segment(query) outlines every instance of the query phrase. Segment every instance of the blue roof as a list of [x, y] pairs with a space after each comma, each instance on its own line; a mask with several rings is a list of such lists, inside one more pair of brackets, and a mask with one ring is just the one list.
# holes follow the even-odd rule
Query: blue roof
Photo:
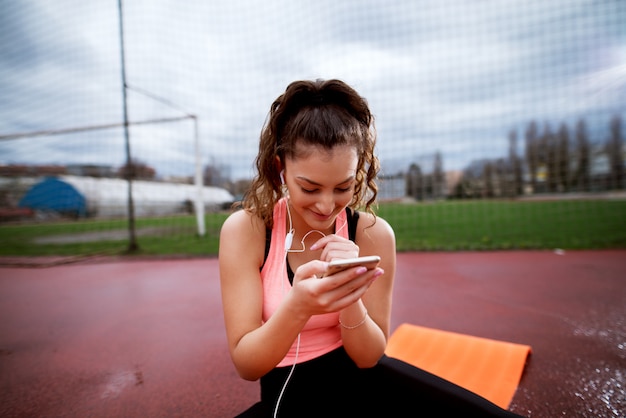
[[42, 181], [32, 186], [19, 202], [18, 206], [38, 210], [56, 211], [60, 213], [71, 214], [82, 216], [86, 216], [86, 199], [78, 190], [68, 183], [53, 177], [47, 177]]

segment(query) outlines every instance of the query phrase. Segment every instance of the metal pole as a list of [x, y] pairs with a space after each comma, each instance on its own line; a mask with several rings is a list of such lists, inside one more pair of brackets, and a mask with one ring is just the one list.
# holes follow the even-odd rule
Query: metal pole
[[119, 25], [120, 39], [121, 69], [123, 104], [124, 130], [125, 141], [126, 161], [126, 174], [128, 185], [128, 218], [129, 242], [127, 252], [131, 253], [136, 252], [139, 248], [136, 240], [135, 223], [134, 206], [132, 188], [132, 179], [133, 175], [132, 168], [132, 161], [130, 147], [127, 102], [127, 88], [125, 66], [124, 36], [123, 23], [122, 0], [118, 0]]
[[197, 190], [195, 205], [196, 219], [197, 219], [198, 235], [204, 237], [206, 232], [205, 228], [204, 211], [203, 186], [202, 166], [198, 131], [198, 123], [196, 115], [192, 115], [194, 126], [195, 163], [195, 182]]

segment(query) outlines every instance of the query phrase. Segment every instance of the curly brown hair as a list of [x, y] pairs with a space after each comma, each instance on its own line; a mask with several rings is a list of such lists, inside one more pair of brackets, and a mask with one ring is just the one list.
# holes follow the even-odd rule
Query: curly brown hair
[[353, 146], [357, 149], [358, 160], [355, 191], [349, 205], [353, 210], [362, 207], [372, 214], [378, 191], [376, 180], [380, 166], [378, 158], [374, 153], [376, 138], [374, 118], [369, 109], [367, 101], [351, 87], [339, 80], [318, 80], [312, 81], [296, 81], [291, 83], [283, 94], [274, 101], [260, 135], [259, 152], [255, 160], [257, 173], [242, 202], [243, 208], [260, 217], [269, 229], [273, 226], [273, 208], [282, 195], [280, 175], [276, 162], [277, 156], [283, 165], [286, 158], [298, 158], [297, 144], [314, 145], [330, 151], [335, 146], [346, 145]]

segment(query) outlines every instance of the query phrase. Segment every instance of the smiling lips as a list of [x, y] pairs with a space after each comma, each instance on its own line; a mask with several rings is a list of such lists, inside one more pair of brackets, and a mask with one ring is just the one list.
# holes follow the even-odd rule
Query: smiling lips
[[314, 217], [320, 221], [327, 221], [332, 218], [333, 214], [333, 212], [332, 211], [329, 215], [325, 215], [315, 212], [316, 211], [311, 211], [311, 212], [314, 216]]

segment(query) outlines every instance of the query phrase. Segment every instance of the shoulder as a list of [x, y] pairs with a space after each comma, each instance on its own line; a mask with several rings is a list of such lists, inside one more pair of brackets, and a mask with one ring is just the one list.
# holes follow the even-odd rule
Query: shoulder
[[374, 245], [375, 247], [386, 246], [395, 250], [395, 234], [393, 229], [389, 223], [384, 219], [382, 218], [367, 212], [359, 212], [359, 217], [356, 237], [358, 246], [365, 246]]
[[229, 259], [231, 255], [239, 256], [242, 254], [247, 254], [249, 260], [263, 260], [265, 245], [266, 228], [264, 223], [261, 218], [245, 210], [239, 210], [229, 215], [222, 225], [220, 233], [219, 256], [221, 258]]
[[256, 230], [264, 230], [265, 228], [261, 219], [250, 212], [242, 209], [240, 209], [230, 214], [224, 222], [222, 226], [222, 233], [227, 232], [246, 232], [244, 231], [252, 232]]

